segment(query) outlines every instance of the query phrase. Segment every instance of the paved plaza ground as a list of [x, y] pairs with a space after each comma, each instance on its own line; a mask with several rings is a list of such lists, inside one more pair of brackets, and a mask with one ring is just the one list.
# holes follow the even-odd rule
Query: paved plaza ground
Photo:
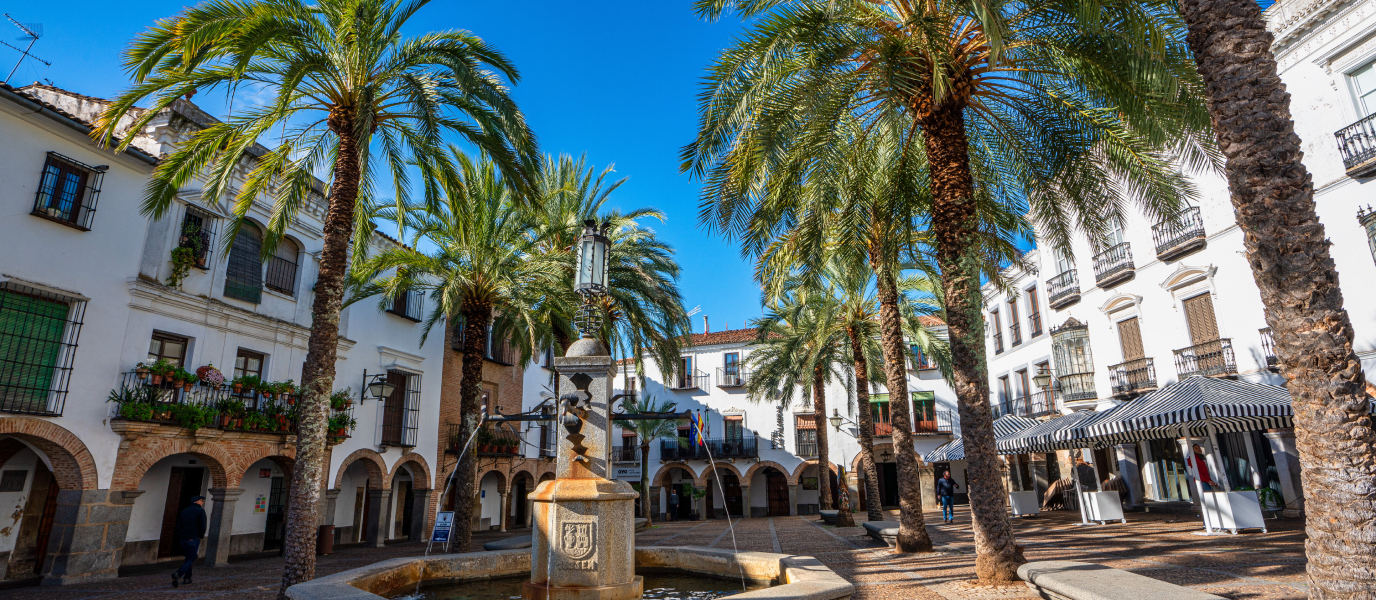
[[[1107, 565], [1237, 600], [1305, 599], [1302, 520], [1269, 521], [1270, 533], [1246, 533], [1235, 536], [1199, 536], [1200, 519], [1185, 515], [1130, 513], [1128, 525], [1078, 526], [1078, 513], [1058, 512], [1013, 521], [1028, 560], [1076, 560]], [[968, 513], [960, 512], [956, 525], [929, 525], [929, 531], [942, 552], [925, 556], [897, 555], [865, 536], [861, 528], [836, 528], [820, 524], [814, 516], [734, 520], [734, 542], [741, 550], [769, 551], [815, 556], [857, 586], [856, 600], [970, 600], [1035, 598], [1024, 585], [993, 588], [972, 585], [974, 555]], [[281, 566], [280, 557], [238, 561], [219, 569], [197, 567], [196, 583], [173, 590], [168, 574], [173, 567], [140, 567], [140, 573], [101, 583], [47, 588], [24, 588], [0, 591], [5, 600], [57, 600], [143, 598], [174, 600], [201, 598], [265, 599], [275, 597]], [[657, 524], [637, 535], [637, 545], [686, 545], [732, 548], [733, 535], [725, 520]], [[422, 554], [425, 544], [404, 543], [380, 549], [344, 548], [320, 561], [316, 574], [324, 575], [394, 557]], [[529, 531], [479, 534], [475, 545], [513, 535], [527, 535]], [[928, 523], [939, 523], [939, 513], [928, 512]]]

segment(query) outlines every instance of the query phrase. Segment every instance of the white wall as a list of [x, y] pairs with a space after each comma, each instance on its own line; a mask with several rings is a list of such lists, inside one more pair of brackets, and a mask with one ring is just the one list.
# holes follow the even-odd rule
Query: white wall
[[[164, 458], [150, 467], [141, 480], [138, 489], [146, 491], [135, 501], [130, 519], [126, 542], [153, 540], [160, 539], [170, 475], [172, 467], [196, 467], [205, 469], [204, 462], [186, 454], [179, 454]], [[208, 517], [212, 513], [213, 503], [207, 491], [211, 478], [208, 470], [203, 470], [203, 478], [200, 494], [207, 497], [205, 508]]]
[[[253, 464], [245, 474], [240, 487], [244, 492], [240, 495], [235, 507], [233, 534], [260, 534], [265, 532], [267, 516], [266, 508], [261, 512], [255, 512], [258, 496], [263, 497], [265, 502], [270, 502], [272, 477], [285, 477], [284, 473], [278, 465], [269, 459], [263, 459]], [[265, 478], [260, 476], [260, 470], [269, 469], [272, 476]]]
[[494, 473], [489, 473], [483, 477], [480, 483], [480, 509], [479, 519], [485, 518], [490, 519], [490, 526], [498, 526], [501, 522], [501, 501], [498, 487], [500, 476]]

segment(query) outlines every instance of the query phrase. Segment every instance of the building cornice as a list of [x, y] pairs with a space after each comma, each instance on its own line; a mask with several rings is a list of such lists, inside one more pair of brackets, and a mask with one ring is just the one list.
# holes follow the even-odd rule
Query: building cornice
[[[132, 299], [129, 306], [133, 309], [165, 316], [225, 332], [230, 332], [276, 344], [281, 344], [305, 350], [311, 329], [295, 323], [255, 313], [212, 298], [192, 295], [143, 278], [128, 279], [128, 289]], [[352, 349], [356, 342], [340, 336], [339, 349], [342, 355]]]

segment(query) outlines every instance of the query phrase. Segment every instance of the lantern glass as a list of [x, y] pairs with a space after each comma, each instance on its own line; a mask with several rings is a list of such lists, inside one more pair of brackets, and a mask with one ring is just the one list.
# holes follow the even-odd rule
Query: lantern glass
[[369, 389], [374, 399], [384, 399], [390, 397], [397, 387], [385, 379], [379, 379], [369, 385]]
[[841, 425], [843, 421], [842, 417], [839, 416], [839, 412], [836, 408], [833, 411], [833, 416], [828, 419], [833, 426], [835, 430], [839, 431]]
[[583, 234], [579, 238], [577, 249], [577, 266], [574, 284], [575, 292], [587, 295], [601, 295], [607, 291], [607, 261], [608, 239], [598, 231], [595, 221], [587, 220]]

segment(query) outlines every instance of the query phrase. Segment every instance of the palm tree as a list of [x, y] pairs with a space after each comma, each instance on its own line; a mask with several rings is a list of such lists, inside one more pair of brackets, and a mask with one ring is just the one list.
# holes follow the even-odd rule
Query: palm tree
[[746, 387], [747, 397], [752, 401], [777, 401], [786, 407], [792, 404], [795, 392], [800, 390], [805, 404], [811, 403], [815, 427], [820, 506], [824, 510], [832, 509], [825, 386], [834, 378], [846, 380], [847, 374], [835, 368], [844, 361], [844, 348], [834, 336], [829, 335], [834, 316], [822, 295], [809, 295], [805, 289], [788, 294], [776, 302], [765, 316], [752, 324], [757, 328], [756, 347], [746, 359], [752, 375]]
[[[629, 427], [635, 433], [640, 444], [641, 458], [641, 468], [640, 491], [642, 498], [641, 506], [643, 518], [650, 519], [652, 513], [651, 506], [658, 503], [658, 497], [651, 497], [649, 493], [648, 459], [652, 442], [662, 438], [677, 438], [677, 421], [668, 419], [632, 420]], [[642, 398], [631, 398], [622, 401], [623, 411], [629, 414], [652, 413], [665, 413], [674, 411], [676, 404], [670, 401], [658, 401], [651, 395], [647, 394]], [[623, 427], [627, 427], [623, 422]]]
[[1354, 332], [1342, 298], [1325, 231], [1316, 214], [1312, 180], [1301, 160], [1302, 148], [1291, 121], [1290, 97], [1279, 77], [1271, 47], [1272, 39], [1257, 3], [1244, 0], [1205, 2], [1185, 0], [1178, 7], [1189, 27], [1188, 41], [1208, 91], [1209, 107], [1224, 156], [1232, 203], [1275, 342], [1275, 351], [1291, 395], [1305, 496], [1309, 598], [1354, 598], [1376, 589], [1376, 553], [1371, 524], [1376, 513], [1376, 497], [1352, 482], [1376, 480], [1376, 462], [1348, 458], [1371, 455], [1376, 436], [1371, 426], [1365, 373], [1353, 347]]
[[[1098, 239], [1130, 200], [1159, 217], [1171, 216], [1194, 189], [1172, 165], [1178, 159], [1200, 167], [1212, 159], [1199, 134], [1208, 131], [1208, 117], [1197, 97], [1200, 85], [1180, 34], [1183, 28], [1164, 3], [1109, 1], [1088, 11], [1072, 1], [1029, 3], [958, 0], [699, 0], [696, 5], [702, 16], [715, 19], [728, 8], [755, 22], [754, 30], [718, 59], [702, 97], [700, 133], [684, 150], [684, 168], [705, 177], [704, 219], [729, 232], [743, 229], [744, 215], [777, 214], [779, 205], [840, 154], [844, 120], [903, 123], [920, 144], [920, 154], [905, 144], [894, 146], [909, 167], [927, 166], [931, 202], [926, 208], [937, 267], [941, 273], [962, 433], [969, 463], [979, 579], [988, 582], [1014, 581], [1019, 561], [999, 480], [985, 370], [979, 275], [984, 261], [981, 208], [987, 199], [1028, 213], [1054, 246], [1067, 248], [1070, 230], [1079, 229]], [[876, 268], [882, 323], [898, 321], [895, 276], [880, 264]], [[887, 379], [897, 385], [901, 342], [891, 324], [884, 332]]]
[[[518, 182], [526, 183], [525, 166], [537, 153], [534, 139], [502, 80], [516, 82], [517, 70], [502, 54], [471, 33], [452, 31], [405, 38], [400, 32], [427, 0], [322, 0], [313, 4], [297, 0], [210, 1], [189, 8], [140, 34], [122, 56], [135, 85], [119, 96], [103, 114], [93, 135], [108, 144], [119, 134], [121, 151], [135, 138], [123, 133], [140, 130], [177, 100], [199, 90], [225, 89], [232, 95], [242, 83], [258, 88], [267, 101], [195, 132], [156, 168], [141, 209], [154, 219], [164, 216], [182, 187], [203, 177], [203, 196], [215, 204], [235, 189], [234, 213], [241, 219], [260, 196], [272, 197], [273, 209], [263, 250], [267, 255], [315, 188], [315, 173], [326, 173], [329, 181], [322, 251], [303, 380], [296, 463], [290, 490], [281, 598], [288, 586], [314, 577], [317, 508], [324, 465], [327, 403], [334, 380], [339, 319], [350, 246], [358, 223], [367, 217], [355, 211], [356, 203], [369, 201], [385, 163], [398, 203], [406, 202], [413, 163], [426, 181], [447, 170], [440, 156], [443, 134], [452, 132], [490, 155]], [[261, 153], [260, 138], [277, 133], [279, 147]], [[251, 169], [241, 180], [237, 171], [250, 155]], [[148, 109], [135, 108], [147, 99]]]
[[[459, 439], [468, 439], [481, 425], [481, 386], [484, 351], [490, 327], [496, 322], [508, 324], [507, 330], [523, 333], [511, 338], [523, 364], [528, 363], [535, 352], [552, 342], [552, 334], [541, 318], [543, 303], [560, 301], [568, 255], [546, 255], [535, 251], [542, 238], [526, 211], [520, 210], [516, 187], [498, 173], [497, 165], [485, 156], [475, 162], [456, 147], [449, 152], [457, 168], [457, 177], [441, 179], [442, 197], [425, 210], [410, 211], [406, 228], [414, 232], [410, 247], [396, 246], [367, 259], [358, 269], [360, 284], [352, 301], [379, 295], [381, 307], [407, 291], [428, 292], [431, 309], [423, 326], [422, 343], [436, 324], [447, 328], [462, 345]], [[455, 523], [470, 523], [476, 473], [476, 456], [470, 453], [458, 464], [452, 477], [455, 482]], [[454, 539], [457, 548], [466, 548], [471, 540], [470, 528], [458, 527]]]

